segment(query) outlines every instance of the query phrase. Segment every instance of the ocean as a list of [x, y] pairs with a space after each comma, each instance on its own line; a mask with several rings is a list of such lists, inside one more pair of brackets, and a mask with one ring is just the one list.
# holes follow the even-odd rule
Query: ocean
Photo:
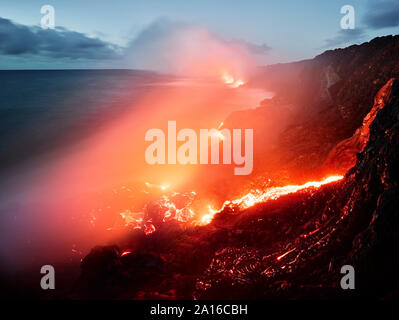
[[119, 116], [134, 104], [135, 99], [145, 92], [150, 90], [159, 83], [165, 81], [165, 76], [143, 71], [119, 70], [28, 70], [24, 71], [0, 71], [0, 171], [24, 161], [34, 156], [78, 140], [101, 128], [106, 121]]
[[[136, 179], [142, 186], [146, 180], [155, 183], [164, 176], [173, 187], [189, 182], [193, 183], [192, 172], [167, 170], [161, 168], [160, 173], [151, 167], [145, 170], [137, 164], [144, 159], [144, 131], [160, 123], [178, 119], [178, 126], [188, 126], [192, 123], [201, 123], [201, 128], [216, 128], [230, 113], [238, 110], [256, 108], [264, 98], [270, 98], [272, 94], [261, 89], [242, 87], [233, 89], [218, 79], [191, 79], [136, 70], [38, 70], [34, 71], [0, 71], [0, 241], [4, 244], [0, 249], [0, 258], [11, 268], [22, 267], [28, 263], [44, 263], [48, 257], [65, 256], [72, 253], [71, 246], [77, 244], [82, 252], [105, 239], [106, 228], [101, 225], [97, 212], [96, 227], [92, 225], [92, 210], [100, 206], [104, 199], [101, 189], [112, 197], [116, 188], [125, 188], [123, 180]], [[104, 221], [118, 217], [120, 212], [134, 205], [133, 194], [118, 202], [120, 207], [106, 205], [108, 217], [103, 213]]]
[[[77, 141], [99, 130], [108, 122], [119, 117], [123, 116], [124, 112], [130, 111], [141, 96], [148, 94], [155, 88], [164, 87], [176, 87], [194, 83], [181, 78], [147, 71], [129, 70], [23, 70], [19, 71], [0, 71], [0, 173], [10, 167], [30, 159], [30, 158]], [[263, 98], [270, 97], [269, 93], [259, 89], [248, 89], [239, 98], [232, 96], [231, 104], [242, 104], [231, 109], [254, 108]]]

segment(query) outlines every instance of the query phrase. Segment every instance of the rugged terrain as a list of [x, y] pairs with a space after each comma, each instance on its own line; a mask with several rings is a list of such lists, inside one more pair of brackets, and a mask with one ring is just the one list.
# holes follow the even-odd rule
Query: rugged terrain
[[[94, 248], [81, 262], [81, 275], [68, 298], [200, 299], [223, 298], [277, 299], [326, 298], [340, 299], [366, 297], [382, 299], [398, 298], [399, 287], [397, 247], [399, 238], [399, 94], [399, 36], [378, 38], [362, 45], [326, 52], [314, 59], [288, 65], [279, 65], [267, 68], [255, 83], [271, 88], [268, 77], [272, 75], [277, 79], [273, 89], [278, 93], [273, 100], [240, 118], [245, 122], [255, 117], [259, 126], [269, 113], [268, 106], [275, 109], [279, 106], [301, 115], [276, 137], [273, 148], [279, 152], [270, 163], [280, 166], [280, 174], [287, 172], [290, 177], [311, 177], [332, 169], [346, 172], [344, 179], [317, 189], [308, 189], [242, 210], [227, 209], [219, 213], [209, 226], [190, 228], [176, 222], [165, 223], [155, 232], [146, 236], [140, 231], [134, 231], [116, 246]], [[347, 264], [353, 265], [356, 272], [356, 290], [342, 290], [340, 286], [340, 268]], [[228, 121], [234, 122], [238, 115], [232, 115]], [[283, 90], [289, 84], [291, 90]], [[265, 156], [270, 151], [263, 150]]]
[[[254, 78], [252, 85], [263, 86], [277, 94], [273, 99], [264, 101], [263, 106], [252, 112], [256, 123], [261, 122], [268, 123], [275, 113], [288, 114], [284, 119], [287, 124], [274, 144], [274, 148], [269, 152], [270, 148], [269, 137], [254, 139], [260, 141], [256, 146], [255, 151], [265, 156], [269, 161], [264, 161], [258, 165], [261, 170], [271, 172], [286, 170], [286, 175], [292, 178], [307, 179], [311, 176], [324, 175], [326, 167], [322, 166], [328, 157], [333, 148], [342, 141], [351, 137], [357, 129], [361, 127], [365, 117], [371, 110], [375, 96], [382, 86], [386, 84], [389, 79], [399, 77], [399, 35], [376, 38], [369, 42], [359, 45], [354, 45], [344, 49], [338, 49], [327, 51], [313, 59], [293, 63], [273, 65], [261, 69], [258, 76]], [[343, 168], [332, 168], [343, 173], [348, 169], [345, 165]], [[262, 130], [255, 127], [255, 135], [258, 130], [262, 137]], [[230, 118], [235, 119], [234, 113]], [[233, 123], [237, 125], [238, 120]]]

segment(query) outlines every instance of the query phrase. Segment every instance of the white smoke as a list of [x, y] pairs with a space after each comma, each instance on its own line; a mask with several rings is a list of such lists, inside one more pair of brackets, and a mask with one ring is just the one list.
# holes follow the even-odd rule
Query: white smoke
[[126, 64], [132, 68], [152, 70], [160, 72], [188, 76], [219, 76], [225, 72], [241, 77], [248, 75], [258, 64], [259, 60], [267, 54], [270, 49], [266, 44], [258, 45], [235, 39], [225, 39], [210, 31], [201, 27], [184, 23], [171, 21], [167, 19], [159, 19], [141, 32], [129, 45], [126, 52]]

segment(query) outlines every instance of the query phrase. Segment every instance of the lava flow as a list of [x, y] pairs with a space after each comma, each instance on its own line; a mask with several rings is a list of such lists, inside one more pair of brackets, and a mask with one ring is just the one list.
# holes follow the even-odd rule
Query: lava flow
[[276, 200], [282, 196], [304, 190], [316, 189], [326, 184], [341, 180], [343, 176], [334, 175], [328, 177], [321, 181], [311, 181], [301, 185], [290, 185], [279, 187], [274, 187], [263, 190], [255, 189], [242, 197], [231, 201], [225, 201], [219, 210], [214, 209], [211, 205], [207, 206], [208, 212], [202, 215], [196, 213], [192, 207], [197, 195], [195, 192], [185, 193], [180, 193], [174, 192], [169, 195], [163, 195], [155, 202], [146, 205], [141, 212], [134, 213], [128, 210], [119, 214], [124, 220], [126, 226], [136, 229], [142, 229], [146, 235], [156, 232], [156, 225], [173, 220], [190, 225], [203, 226], [210, 224], [215, 216], [226, 209], [244, 210], [257, 204], [271, 200]]
[[245, 84], [245, 83], [243, 80], [239, 79], [237, 79], [229, 74], [225, 73], [222, 77], [223, 82], [228, 85], [232, 88], [237, 88]]
[[273, 187], [263, 191], [257, 189], [252, 191], [240, 198], [235, 200], [225, 202], [220, 210], [216, 211], [209, 207], [210, 212], [202, 217], [201, 220], [202, 225], [209, 224], [217, 213], [222, 211], [227, 208], [231, 208], [246, 209], [255, 205], [256, 204], [268, 201], [269, 200], [275, 200], [282, 196], [297, 192], [302, 190], [314, 188], [318, 188], [326, 184], [340, 180], [344, 177], [339, 175], [333, 175], [335, 176], [330, 176], [321, 181], [311, 181], [301, 185], [290, 185], [279, 187]]

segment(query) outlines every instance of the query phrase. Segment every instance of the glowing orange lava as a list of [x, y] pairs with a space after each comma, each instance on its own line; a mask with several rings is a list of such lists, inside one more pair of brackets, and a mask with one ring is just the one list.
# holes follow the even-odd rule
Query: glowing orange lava
[[237, 88], [245, 84], [245, 83], [243, 80], [234, 78], [234, 77], [229, 74], [225, 73], [222, 77], [223, 82], [228, 85], [232, 88]]
[[295, 248], [292, 249], [277, 257], [276, 260], [280, 261], [283, 257], [287, 256], [287, 255], [297, 249]]
[[273, 200], [277, 199], [282, 196], [297, 192], [301, 190], [312, 188], [318, 188], [326, 184], [340, 180], [344, 177], [339, 175], [333, 175], [335, 176], [330, 176], [325, 179], [321, 181], [313, 181], [300, 185], [289, 185], [281, 187], [273, 187], [268, 189], [264, 191], [256, 189], [252, 191], [240, 198], [232, 201], [227, 201], [223, 204], [221, 209], [215, 212], [211, 211], [203, 216], [200, 221], [200, 224], [203, 225], [209, 224], [217, 213], [222, 211], [227, 208], [237, 207], [240, 209], [245, 209], [253, 206], [256, 204], [264, 202], [269, 200]]
[[[182, 194], [174, 192], [169, 195], [162, 195], [157, 203], [163, 216], [162, 221], [163, 223], [173, 220], [183, 223], [188, 223], [194, 225], [205, 226], [212, 222], [216, 214], [228, 208], [242, 210], [253, 206], [256, 204], [271, 200], [275, 200], [282, 196], [297, 192], [302, 190], [318, 188], [329, 183], [341, 180], [344, 176], [334, 175], [328, 177], [321, 181], [311, 181], [301, 185], [290, 185], [279, 187], [272, 187], [265, 190], [255, 189], [242, 197], [231, 201], [225, 201], [220, 209], [216, 210], [210, 205], [208, 205], [208, 212], [202, 215], [198, 215], [191, 207], [195, 199], [196, 193], [192, 192]], [[143, 230], [146, 236], [156, 231], [156, 229], [151, 218], [146, 218], [145, 212], [148, 207], [144, 207], [142, 212], [133, 213], [129, 209], [119, 214], [125, 222], [125, 225], [131, 228]], [[181, 207], [177, 206], [174, 199], [176, 195], [185, 197], [186, 201], [185, 205]], [[291, 251], [279, 257], [279, 260]], [[155, 186], [149, 183], [146, 183], [147, 186]], [[162, 186], [155, 187], [164, 190]]]
[[148, 235], [156, 231], [156, 229], [154, 225], [150, 222], [146, 222], [148, 223], [145, 223], [144, 228], [144, 232], [147, 236]]
[[215, 210], [210, 206], [208, 206], [209, 213], [202, 216], [200, 222], [201, 225], [205, 225], [210, 223], [213, 219], [214, 215], [220, 211]]
[[130, 250], [127, 250], [121, 253], [121, 257], [132, 253], [131, 252]]

